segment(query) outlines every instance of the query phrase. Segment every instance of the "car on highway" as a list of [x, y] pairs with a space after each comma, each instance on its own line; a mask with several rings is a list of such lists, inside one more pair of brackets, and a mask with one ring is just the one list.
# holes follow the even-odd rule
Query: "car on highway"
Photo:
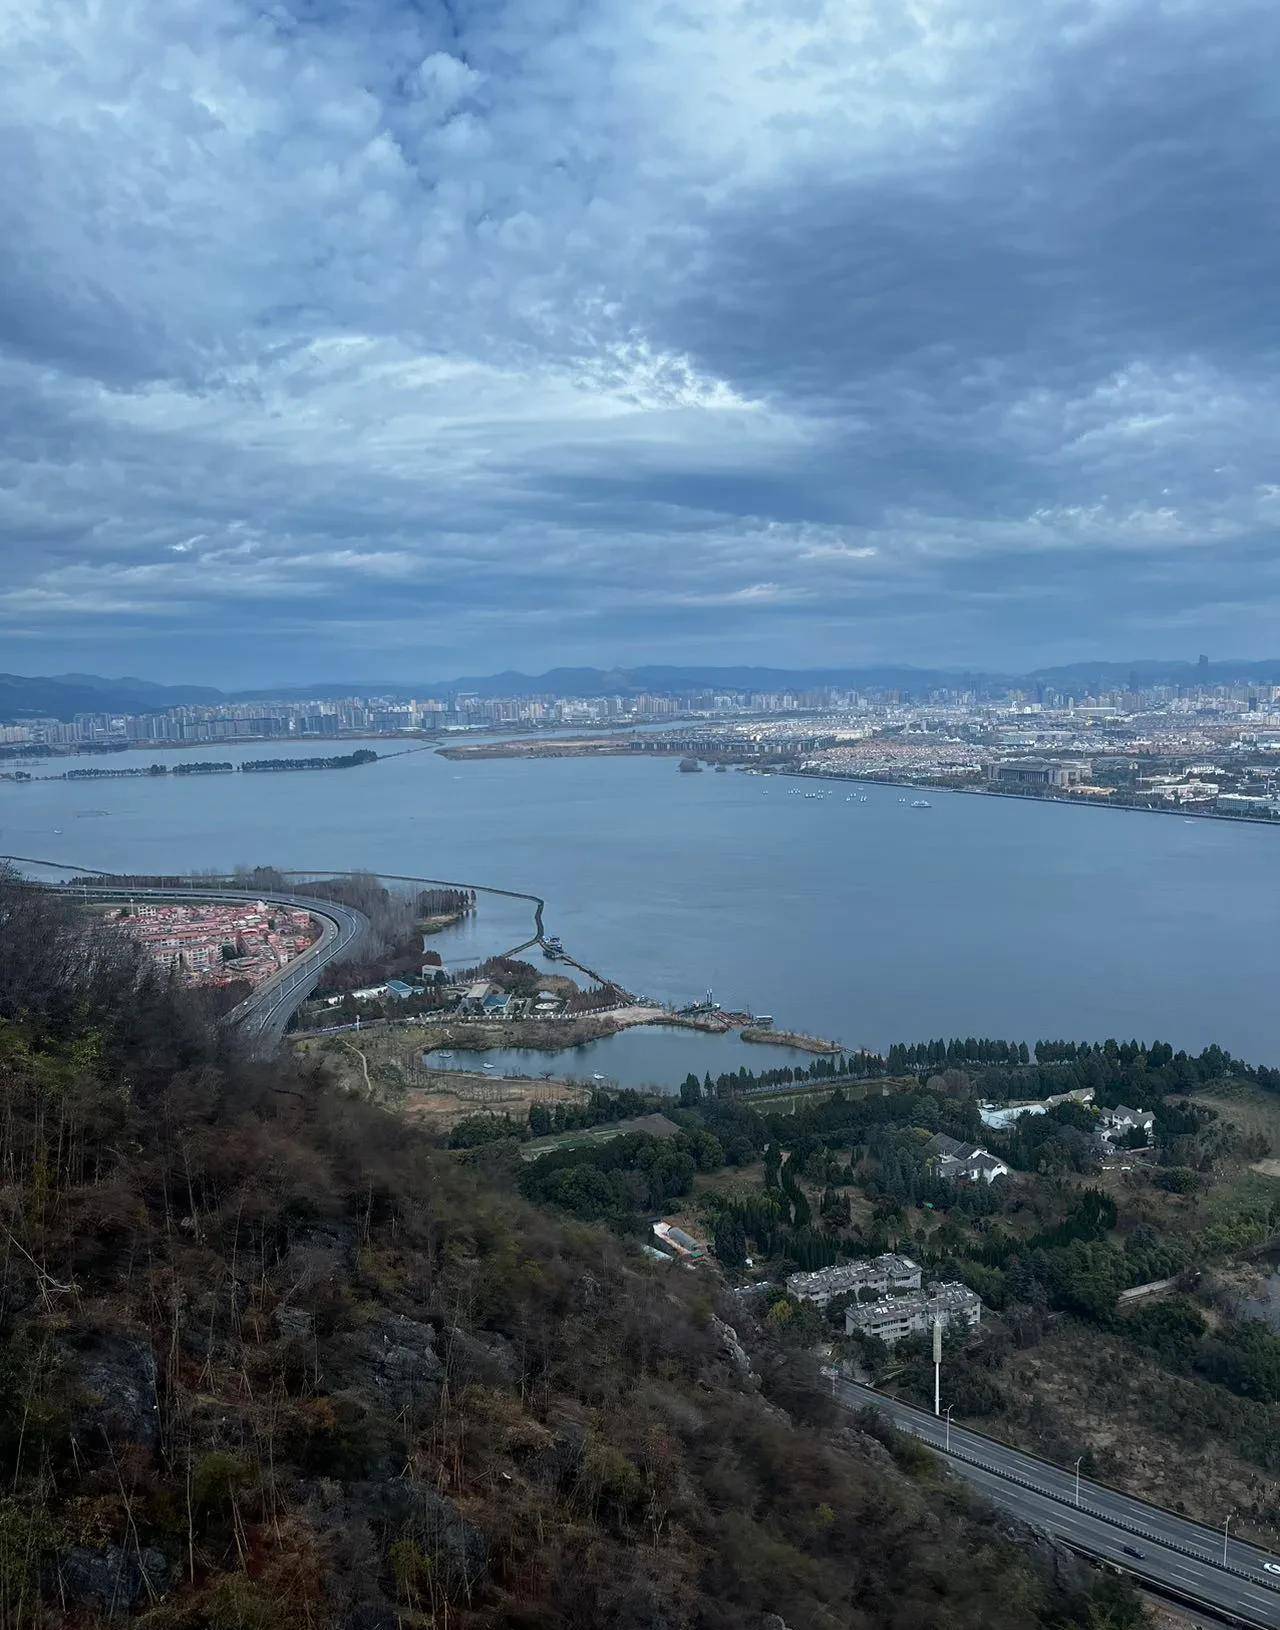
[[1263, 1564], [1265, 1570], [1272, 1574], [1280, 1575], [1280, 1564], [1273, 1562], [1267, 1562]]
[[1123, 1554], [1136, 1559], [1144, 1559], [1144, 1553], [1132, 1546], [1126, 1544], [1122, 1546]]

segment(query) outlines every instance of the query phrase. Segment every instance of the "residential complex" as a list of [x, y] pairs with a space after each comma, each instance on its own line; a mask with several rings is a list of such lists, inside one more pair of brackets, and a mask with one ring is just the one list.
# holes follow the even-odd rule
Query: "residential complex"
[[901, 1296], [850, 1306], [845, 1313], [846, 1335], [874, 1336], [890, 1345], [908, 1335], [928, 1333], [937, 1323], [945, 1329], [974, 1329], [980, 1324], [982, 1304], [977, 1294], [959, 1282], [944, 1282]]
[[851, 1294], [857, 1298], [845, 1310], [845, 1334], [873, 1335], [891, 1344], [911, 1334], [928, 1332], [936, 1322], [947, 1328], [974, 1329], [980, 1322], [982, 1306], [979, 1296], [962, 1284], [947, 1282], [923, 1286], [921, 1265], [904, 1256], [888, 1252], [875, 1258], [844, 1263], [820, 1270], [793, 1274], [785, 1281], [789, 1296], [825, 1308], [834, 1298]]
[[256, 987], [306, 949], [318, 937], [315, 922], [305, 911], [274, 907], [260, 901], [246, 905], [182, 904], [142, 904], [110, 913], [104, 920], [112, 927], [139, 941], [158, 964], [177, 973], [186, 983], [221, 985], [243, 980]]
[[921, 1288], [921, 1267], [908, 1258], [888, 1252], [875, 1258], [850, 1262], [819, 1270], [792, 1274], [786, 1281], [787, 1294], [798, 1300], [807, 1300], [822, 1308], [839, 1295], [873, 1290], [877, 1295], [895, 1296]]

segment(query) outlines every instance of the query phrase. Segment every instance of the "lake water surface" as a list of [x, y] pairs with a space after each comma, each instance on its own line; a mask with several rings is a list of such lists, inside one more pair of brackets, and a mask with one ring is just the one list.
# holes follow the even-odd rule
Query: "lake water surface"
[[[452, 1068], [491, 1067], [494, 1076], [552, 1076], [590, 1083], [597, 1076], [617, 1086], [632, 1088], [653, 1087], [674, 1093], [691, 1070], [701, 1078], [708, 1072], [712, 1077], [744, 1067], [753, 1073], [778, 1068], [807, 1068], [813, 1061], [813, 1055], [775, 1044], [743, 1041], [736, 1032], [717, 1034], [678, 1026], [634, 1026], [610, 1037], [554, 1052], [531, 1049], [491, 1049], [476, 1053], [456, 1052], [447, 1063]], [[428, 1065], [446, 1062], [428, 1054]]]
[[[788, 780], [735, 773], [680, 775], [671, 759], [448, 760], [426, 751], [349, 771], [79, 783], [0, 784], [0, 850], [113, 870], [177, 871], [256, 864], [401, 872], [531, 891], [547, 898], [546, 925], [577, 958], [651, 997], [686, 1002], [712, 988], [723, 1005], [772, 1012], [779, 1025], [832, 1037], [849, 1046], [952, 1035], [1160, 1038], [1195, 1049], [1214, 1040], [1249, 1059], [1280, 1064], [1280, 1005], [1275, 1001], [1280, 833], [1265, 827], [933, 792], [930, 810], [911, 810], [899, 788], [861, 787], [866, 802], [846, 801], [847, 786], [833, 782], [825, 800], [790, 796]], [[468, 956], [523, 938], [524, 906], [486, 900], [469, 930]], [[320, 744], [197, 749], [197, 756], [230, 759], [324, 752]], [[151, 751], [52, 763], [121, 767], [183, 757]]]

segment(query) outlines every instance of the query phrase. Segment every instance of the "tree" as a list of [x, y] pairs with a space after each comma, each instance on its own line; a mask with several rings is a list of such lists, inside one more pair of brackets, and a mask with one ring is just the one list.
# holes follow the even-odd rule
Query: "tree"
[[734, 1216], [725, 1216], [718, 1220], [713, 1235], [713, 1247], [717, 1258], [725, 1269], [737, 1271], [744, 1266], [747, 1253], [747, 1238], [741, 1222]]

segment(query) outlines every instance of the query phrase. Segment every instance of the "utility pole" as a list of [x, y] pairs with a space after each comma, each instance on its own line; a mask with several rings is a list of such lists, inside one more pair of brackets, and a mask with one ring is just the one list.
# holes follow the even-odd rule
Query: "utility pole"
[[935, 1418], [940, 1416], [940, 1369], [942, 1354], [942, 1322], [940, 1318], [935, 1318], [933, 1325], [933, 1357], [935, 1372], [934, 1407]]
[[1081, 1463], [1084, 1457], [1082, 1454], [1074, 1463], [1075, 1471], [1075, 1506], [1079, 1509], [1080, 1501], [1080, 1473]]
[[1222, 1564], [1225, 1568], [1227, 1564], [1229, 1525], [1235, 1513], [1228, 1515], [1224, 1523], [1224, 1534]]
[[945, 1449], [949, 1454], [951, 1420], [954, 1404], [950, 1404], [946, 1407], [945, 1414], [946, 1428], [945, 1445]]

